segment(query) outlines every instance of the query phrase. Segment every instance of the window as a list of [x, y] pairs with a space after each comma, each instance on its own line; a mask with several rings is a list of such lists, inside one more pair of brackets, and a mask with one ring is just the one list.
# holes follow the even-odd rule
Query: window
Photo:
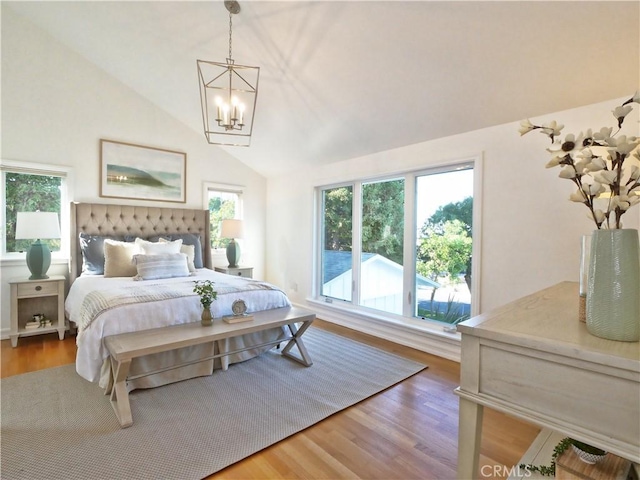
[[2, 242], [2, 258], [9, 258], [22, 256], [33, 240], [15, 240], [15, 234], [17, 212], [33, 212], [37, 211], [56, 212], [61, 222], [62, 239], [52, 239], [46, 240], [52, 252], [52, 257], [66, 258], [69, 247], [68, 235], [63, 232], [69, 232], [69, 180], [72, 170], [68, 167], [21, 162], [3, 161], [0, 164], [2, 175], [2, 209], [1, 213], [3, 229]]
[[474, 227], [473, 218], [479, 214], [474, 208], [479, 197], [481, 159], [470, 161], [381, 179], [356, 181], [349, 184], [317, 188], [319, 200], [320, 238], [318, 294], [330, 300], [341, 300], [351, 304], [351, 308], [373, 310], [385, 314], [421, 321], [432, 321], [453, 324], [471, 316], [476, 288], [471, 266], [477, 264], [477, 248], [473, 237], [479, 238], [478, 225]]
[[220, 225], [223, 219], [242, 219], [242, 187], [237, 186], [205, 183], [205, 204], [210, 213], [210, 227], [211, 249], [225, 249], [230, 239], [221, 238], [220, 233]]

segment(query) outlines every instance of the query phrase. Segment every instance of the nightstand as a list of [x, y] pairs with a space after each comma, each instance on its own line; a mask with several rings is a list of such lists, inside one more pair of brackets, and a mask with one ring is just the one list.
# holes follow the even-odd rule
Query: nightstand
[[214, 267], [215, 271], [226, 274], [231, 275], [244, 277], [248, 278], [252, 278], [253, 267]]
[[[58, 331], [59, 339], [63, 341], [67, 326], [65, 322], [64, 303], [65, 277], [60, 275], [53, 275], [48, 278], [36, 280], [16, 279], [10, 281], [11, 309], [11, 324], [10, 337], [12, 347], [16, 347], [19, 337], [39, 335]], [[27, 329], [26, 324], [32, 321], [32, 317], [37, 314], [44, 314], [45, 318], [51, 321], [51, 325], [31, 329]]]

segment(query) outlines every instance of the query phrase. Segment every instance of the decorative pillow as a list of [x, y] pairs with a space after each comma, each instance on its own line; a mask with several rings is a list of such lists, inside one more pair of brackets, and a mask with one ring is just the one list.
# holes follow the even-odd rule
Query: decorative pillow
[[180, 253], [180, 249], [182, 245], [182, 239], [171, 242], [164, 243], [147, 241], [140, 238], [136, 238], [135, 243], [138, 248], [138, 253], [145, 255], [154, 255], [163, 254]]
[[136, 243], [115, 241], [108, 239], [104, 239], [104, 255], [105, 259], [104, 268], [104, 277], [131, 277], [136, 275], [136, 266], [131, 264], [133, 256], [137, 253]]
[[[183, 244], [180, 249], [180, 253], [183, 253], [187, 255], [187, 262], [188, 268], [190, 272], [195, 272], [196, 270], [194, 263], [195, 253], [195, 249], [194, 245], [185, 245]], [[170, 241], [163, 238], [159, 238], [159, 243], [169, 243]]]
[[190, 274], [187, 264], [187, 256], [182, 253], [172, 253], [170, 254], [164, 254], [146, 255], [138, 254], [134, 255], [132, 261], [137, 271], [137, 275], [133, 276], [134, 280], [147, 280], [168, 278], [189, 276]]
[[173, 241], [181, 239], [183, 245], [194, 245], [194, 264], [195, 268], [204, 268], [202, 252], [202, 246], [199, 234], [189, 234], [191, 233], [181, 234], [176, 233], [174, 234], [169, 234], [153, 236], [150, 237], [146, 240], [153, 241], [157, 241], [162, 238]]
[[83, 259], [82, 273], [88, 275], [102, 275], [104, 272], [104, 265], [105, 261], [104, 254], [104, 247], [103, 243], [105, 239], [109, 239], [119, 241], [121, 241], [125, 238], [121, 237], [91, 235], [84, 233], [79, 233], [79, 243]]

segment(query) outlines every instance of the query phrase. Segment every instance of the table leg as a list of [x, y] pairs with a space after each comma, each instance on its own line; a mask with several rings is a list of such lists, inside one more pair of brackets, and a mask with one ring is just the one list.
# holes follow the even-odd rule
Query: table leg
[[[313, 363], [307, 350], [306, 347], [302, 341], [302, 336], [309, 326], [311, 325], [312, 321], [305, 321], [299, 329], [295, 323], [288, 325], [288, 327], [293, 337], [287, 344], [282, 351], [281, 354], [298, 362], [306, 366], [311, 366]], [[294, 345], [296, 345], [301, 356], [301, 357], [293, 355], [290, 351]]]
[[126, 384], [127, 377], [131, 363], [131, 359], [120, 362], [115, 361], [111, 357], [111, 364], [113, 379], [113, 385], [110, 398], [111, 405], [122, 428], [128, 427], [133, 424], [128, 392]]
[[222, 370], [224, 371], [228, 370], [229, 362], [229, 355], [225, 355], [229, 350], [229, 338], [225, 338], [217, 341], [218, 349], [218, 354], [225, 354], [220, 357], [221, 365]]
[[481, 437], [482, 433], [482, 428], [483, 406], [460, 397], [459, 404], [458, 467], [457, 474], [457, 478], [463, 480], [470, 480], [478, 478], [478, 469]]

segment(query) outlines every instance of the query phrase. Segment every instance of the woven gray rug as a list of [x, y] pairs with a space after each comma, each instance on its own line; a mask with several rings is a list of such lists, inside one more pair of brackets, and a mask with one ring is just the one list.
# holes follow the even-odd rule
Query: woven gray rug
[[73, 364], [6, 378], [1, 381], [1, 478], [6, 479], [125, 480], [140, 479], [200, 479], [267, 447], [420, 371], [426, 366], [316, 328], [310, 328], [303, 338], [314, 364], [307, 368], [282, 356], [274, 350], [243, 363], [231, 365], [228, 371], [215, 371], [213, 375], [147, 390], [138, 390], [130, 393], [134, 424], [125, 430], [120, 428], [108, 399], [99, 388], [78, 376]]

